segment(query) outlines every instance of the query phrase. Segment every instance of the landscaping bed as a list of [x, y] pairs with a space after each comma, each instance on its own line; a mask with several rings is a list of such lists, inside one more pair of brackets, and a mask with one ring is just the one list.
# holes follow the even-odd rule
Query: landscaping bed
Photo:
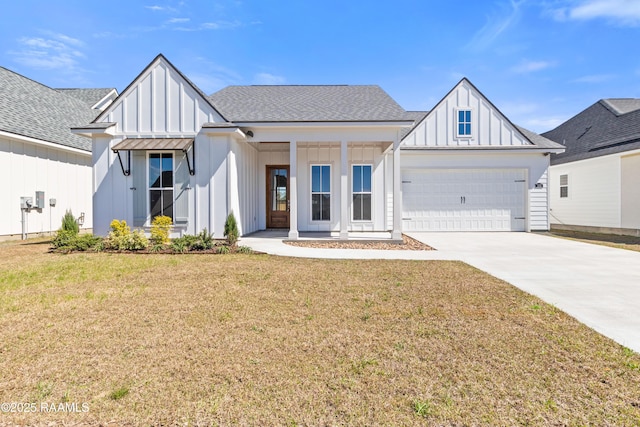
[[423, 251], [434, 250], [433, 248], [415, 239], [403, 234], [403, 243], [398, 243], [370, 240], [372, 241], [344, 240], [299, 240], [295, 241], [285, 240], [284, 243], [292, 246], [318, 248], [349, 249], [364, 249], [387, 250], [412, 250]]

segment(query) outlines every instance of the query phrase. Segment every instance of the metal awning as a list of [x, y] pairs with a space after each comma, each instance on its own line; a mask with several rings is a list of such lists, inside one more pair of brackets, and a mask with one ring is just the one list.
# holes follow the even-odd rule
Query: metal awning
[[194, 142], [194, 138], [127, 138], [115, 145], [112, 149], [115, 152], [122, 150], [180, 150], [185, 151]]
[[[116, 153], [124, 176], [129, 176], [131, 173], [131, 151], [138, 150], [181, 150], [185, 155], [190, 176], [195, 174], [195, 153], [194, 138], [127, 138], [112, 147], [112, 151]], [[127, 155], [127, 166], [126, 169], [120, 155], [120, 151], [126, 151]], [[189, 158], [188, 151], [191, 151], [191, 159]]]

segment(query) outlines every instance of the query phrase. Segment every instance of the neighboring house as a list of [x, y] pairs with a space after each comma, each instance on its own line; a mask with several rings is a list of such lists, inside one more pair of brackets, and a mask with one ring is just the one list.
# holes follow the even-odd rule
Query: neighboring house
[[92, 123], [74, 128], [73, 132], [93, 138], [94, 233], [105, 235], [113, 218], [124, 219], [135, 226], [148, 228], [153, 217], [163, 214], [174, 218], [174, 234], [198, 232], [205, 228], [222, 238], [225, 219], [230, 211], [235, 214], [242, 235], [269, 228], [286, 228], [292, 240], [302, 231], [325, 231], [346, 239], [351, 232], [388, 231], [397, 240], [405, 230], [548, 230], [546, 177], [550, 152], [562, 152], [562, 146], [513, 125], [465, 78], [430, 112], [407, 112], [378, 86], [230, 86], [208, 97], [160, 54]]
[[[62, 216], [68, 208], [77, 216], [84, 214], [83, 228], [92, 228], [91, 142], [70, 132], [70, 126], [81, 121], [90, 121], [118, 95], [114, 89], [52, 89], [0, 66], [0, 180], [3, 184], [0, 190], [0, 236], [19, 236], [23, 231], [30, 234], [45, 233], [59, 228]], [[35, 205], [36, 190], [44, 192], [44, 208], [29, 210], [23, 230], [21, 205], [21, 197], [31, 197]]]
[[621, 234], [640, 235], [640, 99], [616, 99], [600, 100], [553, 130], [546, 132], [544, 136], [566, 146], [565, 153], [553, 155], [551, 161], [551, 223], [554, 228], [573, 229]]

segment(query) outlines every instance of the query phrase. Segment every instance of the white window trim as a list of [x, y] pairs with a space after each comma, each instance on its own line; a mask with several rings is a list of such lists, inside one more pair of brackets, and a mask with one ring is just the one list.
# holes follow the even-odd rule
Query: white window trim
[[[350, 202], [351, 208], [351, 221], [354, 223], [360, 223], [368, 224], [374, 222], [374, 202], [373, 198], [374, 190], [374, 171], [373, 164], [369, 163], [351, 163], [351, 177], [350, 188], [351, 198]], [[353, 170], [354, 166], [371, 166], [371, 188], [370, 192], [354, 192], [353, 189], [354, 175]], [[354, 219], [354, 213], [353, 196], [356, 194], [370, 194], [371, 198], [371, 219], [367, 220], [358, 220]]]
[[151, 151], [147, 151], [146, 156], [146, 174], [145, 178], [146, 186], [146, 202], [147, 210], [146, 227], [151, 227], [151, 216], [150, 193], [151, 189], [158, 190], [158, 189], [165, 190], [170, 188], [168, 187], [154, 188], [150, 187], [149, 176], [150, 161], [149, 160], [151, 154], [172, 154], [172, 184], [171, 188], [173, 192], [172, 212], [173, 222], [175, 222], [175, 197], [176, 191], [175, 187], [176, 157], [176, 152], [172, 150], [153, 150]]
[[[559, 198], [562, 199], [569, 199], [570, 197], [569, 184], [569, 173], [559, 174]], [[562, 196], [562, 188], [566, 186], [567, 191], [567, 196]], [[562, 184], [562, 176], [566, 176], [567, 181], [566, 185]]]
[[[311, 163], [309, 166], [309, 214], [310, 222], [316, 224], [326, 224], [331, 222], [333, 215], [333, 180], [332, 173], [333, 175], [333, 170], [332, 164], [328, 163]], [[330, 203], [329, 220], [313, 220], [313, 194], [329, 194]], [[313, 175], [312, 171], [314, 166], [329, 166], [329, 180], [330, 178], [329, 187], [329, 193], [325, 192], [313, 192]]]
[[[454, 124], [456, 138], [461, 139], [472, 139], [474, 135], [475, 130], [474, 121], [474, 109], [470, 107], [459, 107], [455, 109]], [[458, 119], [460, 111], [470, 111], [471, 119], [470, 124], [470, 134], [459, 134], [459, 125], [460, 123]]]

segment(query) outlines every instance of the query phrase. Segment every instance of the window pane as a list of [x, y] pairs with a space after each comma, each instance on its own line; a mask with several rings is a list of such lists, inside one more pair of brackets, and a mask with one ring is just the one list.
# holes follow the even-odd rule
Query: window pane
[[361, 192], [362, 190], [362, 167], [360, 166], [353, 166], [353, 171], [352, 175], [353, 183], [353, 192]]
[[160, 154], [149, 154], [149, 187], [160, 187]]
[[561, 198], [565, 198], [568, 197], [568, 187], [560, 187], [560, 196]]
[[470, 123], [465, 125], [465, 135], [470, 135], [471, 133], [471, 125]]
[[358, 221], [358, 220], [362, 220], [362, 195], [360, 194], [354, 194], [353, 197], [353, 220]]
[[162, 190], [162, 215], [169, 216], [173, 221], [173, 190]]
[[320, 214], [321, 216], [321, 195], [319, 194], [312, 194], [312, 220], [316, 221], [321, 219]]
[[150, 190], [149, 194], [150, 202], [150, 215], [152, 220], [157, 216], [162, 215], [161, 190]]
[[458, 110], [458, 122], [463, 122], [464, 120], [464, 111], [460, 110], [459, 112]]
[[330, 186], [330, 166], [326, 165], [321, 167], [322, 171], [321, 175], [322, 181], [321, 191], [324, 192], [329, 192], [331, 191]]
[[465, 111], [465, 121], [468, 123], [472, 122], [471, 121], [471, 112], [472, 111], [469, 110]]
[[362, 167], [363, 174], [362, 187], [362, 191], [365, 192], [371, 192], [371, 181], [372, 167], [369, 165]]
[[371, 194], [364, 194], [360, 197], [362, 197], [362, 215], [361, 219], [370, 221], [371, 219]]
[[173, 187], [173, 154], [163, 153], [162, 156], [162, 182], [161, 184], [163, 188]]
[[460, 135], [464, 135], [464, 123], [463, 125], [462, 123], [458, 125], [458, 134]]
[[319, 192], [320, 190], [320, 166], [312, 166], [312, 192]]
[[322, 194], [321, 197], [321, 220], [330, 220], [330, 195], [328, 194]]

